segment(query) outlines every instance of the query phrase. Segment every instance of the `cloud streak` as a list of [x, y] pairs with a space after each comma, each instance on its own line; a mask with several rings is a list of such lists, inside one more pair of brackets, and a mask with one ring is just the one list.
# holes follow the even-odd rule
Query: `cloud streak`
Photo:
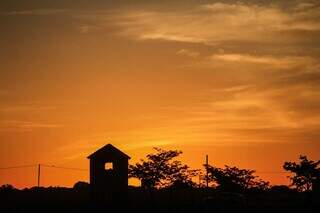
[[199, 52], [187, 49], [181, 49], [176, 53], [179, 55], [185, 56], [193, 58], [197, 58], [200, 54]]
[[0, 124], [0, 131], [3, 132], [19, 132], [32, 131], [38, 129], [44, 129], [59, 128], [63, 126], [64, 125], [57, 124], [47, 123], [28, 121], [9, 120], [7, 121], [1, 121]]
[[235, 4], [217, 3], [212, 4], [197, 5], [191, 10], [176, 11], [170, 12], [163, 12], [148, 10], [134, 10], [121, 13], [116, 18], [116, 24], [122, 27], [122, 35], [142, 40], [154, 39], [185, 42], [202, 43], [213, 45], [226, 41], [268, 42], [270, 39], [274, 41], [287, 43], [288, 38], [281, 36], [273, 36], [289, 31], [320, 31], [320, 22], [317, 20], [319, 13], [314, 7], [311, 11], [309, 7], [299, 7], [299, 10], [293, 9], [286, 11], [278, 7], [271, 5], [260, 6], [252, 4], [243, 4], [239, 3]]
[[19, 16], [17, 15], [24, 16], [40, 16], [53, 15], [65, 13], [70, 11], [71, 10], [63, 9], [35, 9], [33, 10], [26, 10], [14, 11], [0, 12], [0, 15], [7, 16]]
[[283, 56], [261, 55], [238, 54], [230, 54], [215, 54], [209, 57], [209, 61], [212, 61], [213, 63], [218, 62], [250, 64], [269, 66], [275, 69], [286, 69], [286, 70], [290, 69], [299, 68], [303, 67], [303, 71], [306, 72], [310, 71], [311, 72], [319, 70], [319, 61], [315, 58], [308, 56]]

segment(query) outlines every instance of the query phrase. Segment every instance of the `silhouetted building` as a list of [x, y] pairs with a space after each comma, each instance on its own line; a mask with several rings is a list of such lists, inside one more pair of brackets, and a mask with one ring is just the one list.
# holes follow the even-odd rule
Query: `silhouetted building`
[[92, 200], [93, 199], [97, 201], [102, 201], [117, 202], [126, 199], [128, 187], [128, 162], [130, 157], [116, 148], [110, 144], [106, 145], [89, 156], [88, 157], [90, 160], [90, 184]]

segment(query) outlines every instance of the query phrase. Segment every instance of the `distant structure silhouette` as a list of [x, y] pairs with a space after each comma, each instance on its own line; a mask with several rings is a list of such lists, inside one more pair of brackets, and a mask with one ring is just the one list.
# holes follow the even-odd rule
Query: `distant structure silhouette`
[[118, 202], [122, 202], [126, 199], [127, 195], [128, 185], [128, 162], [130, 157], [112, 145], [110, 144], [105, 145], [105, 146], [88, 156], [88, 158], [90, 161], [90, 180], [91, 196], [94, 201], [106, 201], [112, 203]]

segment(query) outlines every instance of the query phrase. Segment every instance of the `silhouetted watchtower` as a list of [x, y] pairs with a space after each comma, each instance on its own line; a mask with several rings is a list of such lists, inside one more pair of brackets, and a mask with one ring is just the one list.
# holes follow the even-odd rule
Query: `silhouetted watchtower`
[[121, 200], [126, 198], [128, 187], [128, 162], [130, 157], [121, 151], [110, 144], [108, 144], [87, 157], [90, 159], [90, 178], [91, 196], [93, 200], [98, 201], [121, 202]]

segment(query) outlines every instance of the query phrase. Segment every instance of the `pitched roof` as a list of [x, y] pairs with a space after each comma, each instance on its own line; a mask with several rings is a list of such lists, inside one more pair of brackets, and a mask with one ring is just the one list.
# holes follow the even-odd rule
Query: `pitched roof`
[[130, 157], [112, 145], [111, 144], [107, 144], [87, 157], [87, 158], [91, 159], [97, 157], [102, 157], [108, 155], [117, 155], [125, 158], [130, 159]]

